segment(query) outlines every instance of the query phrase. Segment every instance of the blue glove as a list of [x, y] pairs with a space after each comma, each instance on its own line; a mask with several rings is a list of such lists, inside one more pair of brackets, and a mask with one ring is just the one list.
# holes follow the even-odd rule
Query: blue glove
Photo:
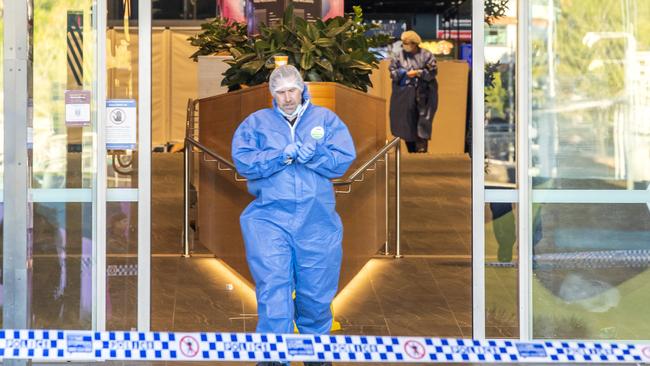
[[315, 153], [316, 148], [314, 143], [306, 143], [305, 144], [301, 146], [298, 152], [297, 158], [298, 162], [303, 164], [311, 160]]
[[295, 160], [298, 155], [298, 153], [300, 146], [300, 145], [296, 143], [291, 143], [285, 147], [284, 151], [283, 151], [285, 163], [289, 164], [293, 162], [294, 158]]

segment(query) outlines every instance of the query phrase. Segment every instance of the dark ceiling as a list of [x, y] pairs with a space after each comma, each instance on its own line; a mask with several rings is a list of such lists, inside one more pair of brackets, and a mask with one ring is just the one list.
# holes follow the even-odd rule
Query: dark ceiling
[[360, 5], [366, 14], [375, 13], [373, 14], [381, 13], [385, 14], [390, 13], [394, 14], [401, 13], [418, 13], [441, 14], [455, 13], [458, 7], [462, 14], [468, 7], [471, 13], [471, 0], [346, 0], [345, 3], [346, 12], [351, 12], [353, 6]]

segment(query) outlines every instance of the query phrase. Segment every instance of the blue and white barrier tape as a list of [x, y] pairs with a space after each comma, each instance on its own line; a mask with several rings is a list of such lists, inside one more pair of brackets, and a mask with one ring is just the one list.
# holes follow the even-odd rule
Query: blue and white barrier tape
[[107, 265], [106, 273], [108, 277], [125, 276], [137, 276], [138, 272], [138, 264], [124, 264], [122, 265]]
[[443, 362], [534, 363], [558, 362], [567, 363], [641, 363], [650, 362], [650, 344], [625, 344], [572, 341], [547, 341], [525, 342], [510, 340], [476, 340], [409, 337], [324, 335], [286, 335], [229, 333], [110, 332], [36, 330], [0, 330], [0, 359], [31, 359], [37, 361], [103, 361], [108, 360], [161, 361], [299, 361], [430, 363]]

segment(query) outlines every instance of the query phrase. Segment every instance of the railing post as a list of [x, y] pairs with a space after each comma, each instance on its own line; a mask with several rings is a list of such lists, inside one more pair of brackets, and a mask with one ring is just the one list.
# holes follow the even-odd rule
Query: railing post
[[387, 151], [384, 156], [385, 174], [385, 244], [383, 254], [385, 255], [389, 255], [389, 242], [390, 238], [389, 223], [389, 177], [390, 179], [389, 172], [389, 151]]
[[400, 152], [401, 146], [401, 139], [396, 145], [395, 168], [396, 166], [396, 230], [396, 251], [395, 258], [401, 258], [401, 248], [400, 239], [401, 235], [400, 214], [400, 183], [401, 177], [400, 164], [401, 156]]
[[183, 252], [182, 256], [186, 258], [190, 256], [190, 252], [189, 221], [190, 199], [190, 163], [192, 148], [189, 142], [185, 141], [184, 148], [184, 219], [183, 242]]

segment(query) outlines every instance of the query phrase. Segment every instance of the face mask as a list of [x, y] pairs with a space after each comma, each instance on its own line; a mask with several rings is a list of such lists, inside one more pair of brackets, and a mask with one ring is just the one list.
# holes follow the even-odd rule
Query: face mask
[[295, 110], [290, 114], [287, 113], [280, 108], [278, 106], [278, 109], [282, 115], [286, 118], [290, 120], [294, 119], [300, 112], [302, 105], [298, 105]]
[[286, 118], [290, 120], [292, 120], [302, 114], [309, 104], [311, 100], [305, 100], [302, 104], [297, 107], [291, 114], [288, 114], [278, 107], [279, 112]]

